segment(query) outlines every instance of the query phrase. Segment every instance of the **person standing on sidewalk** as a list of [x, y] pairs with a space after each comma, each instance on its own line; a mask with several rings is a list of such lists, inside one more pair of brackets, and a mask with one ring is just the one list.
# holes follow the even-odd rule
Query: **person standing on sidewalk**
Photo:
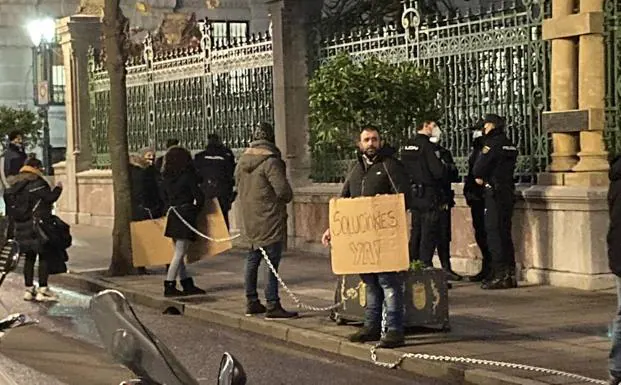
[[616, 156], [611, 163], [609, 173], [610, 185], [608, 193], [608, 202], [610, 223], [607, 236], [608, 256], [609, 266], [615, 277], [617, 289], [618, 308], [613, 323], [612, 345], [609, 358], [610, 385], [621, 385], [621, 156]]
[[251, 250], [246, 260], [245, 287], [247, 303], [246, 316], [265, 313], [265, 319], [297, 318], [298, 313], [286, 311], [281, 305], [278, 290], [279, 283], [275, 275], [266, 267], [266, 282], [265, 293], [267, 308], [259, 301], [257, 290], [257, 279], [259, 267], [265, 253], [276, 271], [280, 265], [284, 239], [286, 235], [287, 217], [286, 205], [293, 200], [293, 192], [286, 175], [286, 165], [281, 156], [281, 152], [275, 145], [275, 137], [273, 127], [269, 124], [264, 122], [257, 127], [253, 135], [254, 140], [240, 158], [235, 171], [239, 202], [242, 214], [242, 231], [251, 244]]
[[223, 144], [220, 138], [217, 134], [213, 133], [208, 135], [208, 143], [206, 149], [196, 154], [194, 158], [194, 162], [199, 174], [202, 178], [201, 187], [207, 199], [217, 198], [228, 229], [229, 227], [229, 213], [234, 197], [233, 191], [235, 183], [234, 179], [235, 159], [233, 152]]
[[[387, 348], [395, 348], [404, 345], [404, 277], [403, 272], [386, 272], [359, 275], [366, 286], [366, 293], [367, 303], [365, 309], [365, 319], [363, 328], [348, 338], [352, 342], [361, 342], [380, 341], [380, 347]], [[400, 162], [390, 155], [393, 151], [388, 152], [381, 146], [379, 130], [371, 126], [365, 126], [360, 133], [358, 160], [345, 181], [341, 195], [342, 198], [354, 198], [366, 196], [374, 196], [382, 194], [407, 194], [409, 183], [408, 178]], [[322, 236], [322, 244], [327, 247], [332, 239], [329, 227]], [[385, 303], [387, 332], [382, 337], [382, 311]]]
[[459, 172], [450, 151], [439, 144], [442, 132], [438, 129], [430, 139], [432, 143], [436, 144], [436, 155], [441, 161], [444, 167], [444, 176], [440, 188], [439, 215], [437, 235], [438, 234], [436, 249], [441, 263], [442, 268], [446, 274], [448, 280], [453, 281], [461, 281], [462, 277], [453, 271], [451, 265], [450, 246], [452, 230], [452, 220], [451, 222], [452, 209], [455, 205], [454, 194], [452, 187], [452, 183], [456, 183], [460, 181], [459, 176]]
[[487, 290], [506, 289], [517, 287], [515, 279], [515, 254], [512, 236], [512, 218], [515, 199], [515, 186], [513, 178], [518, 154], [516, 147], [505, 134], [505, 121], [499, 115], [489, 114], [484, 118], [484, 146], [473, 168], [473, 175], [477, 184], [485, 188], [485, 224], [489, 248], [492, 258], [492, 280], [483, 283], [482, 288]]
[[[194, 231], [197, 227], [197, 217], [204, 203], [204, 196], [199, 187], [199, 178], [193, 165], [191, 154], [186, 149], [179, 147], [173, 147], [165, 155], [162, 167], [162, 186], [161, 193], [166, 206], [170, 208], [166, 223], [165, 236], [174, 240], [175, 248], [174, 254], [168, 269], [166, 279], [164, 283], [164, 295], [168, 297], [186, 295], [194, 295], [205, 294], [205, 291], [195, 286], [194, 282], [187, 272], [184, 259], [192, 242], [196, 240], [197, 235]], [[176, 284], [177, 277], [179, 277], [183, 291], [178, 290]]]
[[[24, 270], [25, 287], [24, 300], [29, 301], [56, 301], [59, 299], [48, 289], [48, 263], [56, 250], [46, 245], [39, 235], [35, 223], [35, 218], [44, 219], [51, 216], [53, 205], [61, 195], [63, 185], [59, 183], [52, 189], [43, 175], [43, 166], [40, 160], [31, 158], [26, 161], [18, 174], [8, 178], [9, 187], [5, 192], [4, 197], [7, 204], [7, 213], [13, 223], [14, 238], [20, 244], [20, 252], [25, 255]], [[38, 269], [38, 289], [34, 285], [34, 272], [37, 255], [39, 260]]]
[[5, 177], [13, 176], [19, 174], [21, 169], [28, 157], [24, 149], [23, 134], [21, 131], [13, 131], [8, 134], [9, 143], [4, 155], [4, 166], [3, 171]]
[[483, 131], [484, 122], [481, 120], [470, 129], [473, 133], [472, 151], [468, 159], [468, 173], [465, 179], [463, 191], [466, 202], [470, 208], [475, 239], [478, 246], [482, 254], [482, 267], [480, 272], [473, 276], [469, 277], [469, 282], [482, 282], [491, 279], [491, 255], [487, 243], [487, 234], [485, 228], [485, 187], [477, 184], [473, 175], [473, 168], [476, 161], [480, 155], [483, 148]]

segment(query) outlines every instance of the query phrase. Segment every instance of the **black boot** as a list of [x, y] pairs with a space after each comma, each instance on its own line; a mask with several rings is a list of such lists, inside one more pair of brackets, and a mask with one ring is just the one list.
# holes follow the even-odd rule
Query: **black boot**
[[360, 343], [376, 341], [379, 341], [381, 337], [381, 332], [379, 328], [376, 329], [364, 327], [357, 332], [349, 336], [349, 342]]
[[147, 271], [146, 267], [137, 267], [136, 269], [136, 273], [139, 275], [148, 275], [148, 271]]
[[269, 320], [278, 319], [287, 319], [299, 317], [297, 312], [289, 312], [282, 308], [280, 301], [275, 303], [268, 303], [266, 312], [265, 319]]
[[183, 292], [177, 289], [176, 285], [176, 281], [164, 281], [164, 296], [167, 297], [173, 297], [182, 296]]
[[266, 313], [267, 309], [266, 308], [263, 304], [261, 304], [259, 300], [255, 300], [253, 301], [248, 301], [246, 307], [246, 311], [245, 315], [247, 316], [251, 316], [257, 314], [262, 314]]
[[486, 281], [482, 284], [481, 288], [485, 290], [498, 290], [509, 289], [514, 288], [513, 281], [510, 275], [508, 273], [500, 278], [496, 278], [490, 281]]
[[183, 294], [186, 295], [202, 295], [206, 294], [206, 291], [195, 286], [194, 283], [193, 279], [191, 277], [181, 280], [180, 282], [183, 288]]
[[460, 281], [464, 278], [463, 277], [451, 270], [453, 269], [449, 268], [444, 270], [447, 277], [447, 280], [452, 281]]
[[405, 343], [405, 339], [403, 334], [395, 331], [389, 330], [381, 339], [379, 345], [380, 348], [391, 349], [403, 346]]

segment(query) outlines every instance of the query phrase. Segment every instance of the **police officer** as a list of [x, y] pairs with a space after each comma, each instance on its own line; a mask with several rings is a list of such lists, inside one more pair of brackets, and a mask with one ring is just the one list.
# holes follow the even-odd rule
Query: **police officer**
[[491, 272], [491, 255], [488, 248], [487, 241], [487, 234], [485, 228], [485, 217], [484, 186], [478, 185], [473, 174], [473, 167], [483, 148], [483, 128], [484, 124], [483, 120], [479, 120], [474, 126], [469, 129], [473, 131], [472, 151], [468, 159], [468, 173], [465, 179], [463, 191], [466, 202], [470, 208], [476, 243], [481, 251], [482, 255], [482, 267], [479, 273], [469, 278], [469, 282], [481, 282], [489, 279]]
[[484, 118], [484, 145], [474, 165], [472, 173], [477, 184], [484, 187], [485, 217], [485, 223], [488, 245], [492, 260], [492, 275], [490, 280], [483, 283], [482, 288], [487, 289], [505, 289], [516, 287], [515, 276], [515, 255], [511, 232], [512, 226], [512, 216], [515, 199], [515, 186], [513, 178], [517, 157], [517, 149], [505, 133], [505, 121], [497, 115], [489, 114]]
[[417, 135], [407, 141], [401, 153], [402, 162], [411, 178], [411, 191], [409, 195], [409, 206], [412, 212], [412, 224], [409, 248], [410, 260], [420, 260], [427, 267], [433, 267], [432, 261], [437, 241], [437, 234], [440, 212], [441, 183], [444, 176], [444, 167], [436, 152], [436, 145], [429, 140], [439, 129], [434, 121], [428, 120], [419, 125]]
[[431, 142], [436, 144], [436, 154], [443, 164], [444, 168], [444, 176], [440, 188], [439, 211], [438, 229], [437, 232], [438, 235], [436, 248], [441, 264], [442, 269], [445, 271], [448, 280], [455, 281], [463, 280], [461, 276], [452, 270], [450, 258], [450, 246], [452, 229], [451, 214], [451, 209], [455, 206], [454, 195], [452, 188], [452, 183], [460, 182], [459, 173], [450, 151], [439, 144], [441, 136], [441, 132], [439, 129], [430, 139]]
[[217, 134], [213, 133], [208, 135], [208, 143], [206, 149], [196, 154], [194, 159], [194, 163], [197, 170], [202, 179], [201, 188], [207, 199], [217, 198], [226, 222], [227, 228], [229, 227], [229, 219], [228, 215], [234, 198], [234, 173], [236, 164], [234, 155], [230, 149], [223, 144], [220, 138]]

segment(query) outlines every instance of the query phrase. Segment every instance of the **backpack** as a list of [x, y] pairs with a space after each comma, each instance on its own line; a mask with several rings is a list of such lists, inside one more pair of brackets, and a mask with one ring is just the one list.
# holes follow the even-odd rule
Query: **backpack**
[[13, 187], [5, 190], [4, 197], [7, 215], [12, 219], [19, 222], [23, 222], [32, 218], [32, 209], [30, 200], [31, 194], [26, 189], [28, 183], [23, 183], [17, 188]]

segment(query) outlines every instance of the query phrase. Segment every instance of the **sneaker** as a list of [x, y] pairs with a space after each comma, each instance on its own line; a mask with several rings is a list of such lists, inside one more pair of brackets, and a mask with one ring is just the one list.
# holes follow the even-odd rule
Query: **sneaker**
[[42, 287], [37, 290], [35, 300], [41, 302], [54, 302], [58, 301], [58, 297], [47, 287]]
[[258, 314], [263, 314], [267, 311], [266, 307], [257, 300], [255, 301], [248, 301], [246, 307], [246, 311], [245, 316], [250, 316]]
[[271, 305], [268, 304], [266, 311], [265, 320], [282, 319], [287, 319], [299, 317], [297, 312], [289, 312], [282, 308], [280, 303], [275, 304]]
[[27, 287], [24, 293], [23, 299], [26, 301], [33, 301], [37, 294], [36, 289], [33, 285], [33, 287]]
[[481, 288], [485, 290], [501, 290], [515, 288], [518, 286], [516, 285], [514, 286], [512, 278], [508, 275], [501, 278], [497, 278], [489, 281], [484, 281]]
[[372, 329], [364, 327], [357, 332], [349, 336], [349, 342], [360, 343], [376, 341], [379, 341], [381, 337], [381, 331], [378, 329]]
[[405, 339], [403, 334], [395, 331], [389, 330], [380, 340], [378, 347], [388, 349], [398, 348], [405, 345]]

